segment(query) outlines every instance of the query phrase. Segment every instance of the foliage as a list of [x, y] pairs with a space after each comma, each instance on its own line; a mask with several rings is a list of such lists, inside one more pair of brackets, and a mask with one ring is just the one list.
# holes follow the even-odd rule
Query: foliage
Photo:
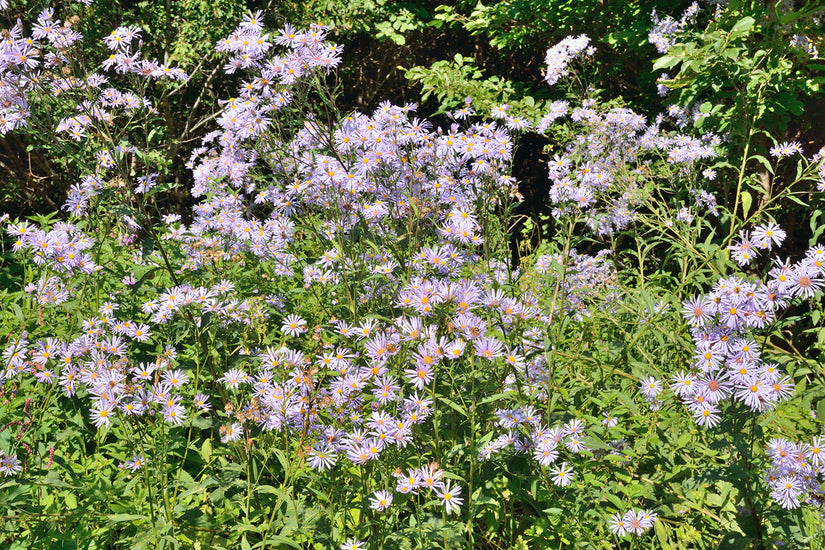
[[[73, 24], [43, 33], [53, 17], [109, 17], [99, 7], [70, 5], [51, 12], [30, 8], [28, 22], [2, 42], [5, 133], [27, 132], [33, 148], [47, 148], [74, 183], [60, 211], [16, 220], [4, 214], [0, 301], [3, 346], [0, 395], [1, 542], [9, 548], [319, 548], [740, 547], [821, 546], [825, 332], [822, 318], [824, 153], [779, 140], [764, 153], [749, 145], [754, 135], [773, 135], [759, 116], [726, 140], [699, 121], [714, 109], [678, 106], [650, 119], [592, 89], [594, 55], [589, 37], [573, 36], [547, 52], [541, 78], [564, 90], [564, 97], [518, 101], [519, 85], [502, 79], [478, 82], [483, 72], [466, 57], [409, 73], [440, 100], [450, 125], [438, 126], [410, 105], [381, 104], [369, 113], [339, 111], [332, 82], [343, 53], [322, 25], [267, 30], [265, 13], [248, 13], [206, 56], [197, 26], [171, 37], [127, 21], [88, 44]], [[551, 137], [545, 237], [515, 267], [507, 261], [519, 197], [512, 171], [517, 140], [529, 130]], [[166, 199], [182, 187], [172, 167], [181, 154], [181, 135], [199, 139], [184, 165], [191, 179], [192, 211], [170, 212]], [[166, 16], [165, 29], [198, 5], [141, 5], [148, 26]], [[801, 238], [774, 222], [787, 204], [798, 204], [808, 230]], [[237, 85], [227, 98], [208, 85], [190, 96], [192, 63], [205, 81]], [[414, 18], [400, 14], [373, 28], [395, 41]], [[785, 176], [761, 187], [752, 166]], [[681, 64], [682, 90], [703, 85], [703, 72], [692, 81]], [[720, 70], [710, 40], [708, 72]], [[791, 256], [782, 261], [775, 251], [784, 240]], [[209, 4], [229, 17], [235, 4]], [[195, 109], [203, 101], [220, 108], [213, 114]], [[737, 163], [724, 156], [737, 147], [744, 151]]]

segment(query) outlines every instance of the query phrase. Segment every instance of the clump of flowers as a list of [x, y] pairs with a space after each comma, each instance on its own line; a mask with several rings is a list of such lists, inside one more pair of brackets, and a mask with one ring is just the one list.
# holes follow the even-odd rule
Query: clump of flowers
[[[767, 282], [751, 281], [734, 275], [719, 280], [710, 294], [695, 296], [683, 302], [683, 315], [690, 327], [696, 349], [691, 370], [678, 372], [672, 379], [671, 390], [685, 403], [699, 425], [711, 427], [719, 423], [719, 406], [725, 398], [742, 403], [755, 413], [775, 408], [777, 403], [790, 397], [795, 386], [792, 380], [781, 372], [777, 364], [763, 361], [755, 332], [766, 329], [793, 298], [813, 298], [825, 284], [825, 247], [817, 246], [808, 250], [805, 257], [795, 264], [784, 262], [771, 269]], [[753, 247], [768, 248], [782, 241], [784, 233], [776, 224], [768, 224], [754, 230]]]
[[600, 109], [595, 100], [588, 99], [567, 114], [567, 103], [549, 118], [554, 121], [566, 115], [578, 131], [549, 163], [550, 197], [554, 217], [561, 219], [579, 218], [598, 236], [608, 236], [630, 225], [637, 217], [636, 208], [645, 201], [641, 175], [649, 171], [650, 156], [657, 153], [678, 169], [680, 175], [686, 175], [696, 168], [698, 161], [712, 159], [717, 155], [716, 148], [722, 141], [713, 133], [698, 138], [667, 131], [662, 127], [667, 117], [660, 116], [650, 125], [644, 117], [626, 108]]
[[624, 537], [630, 535], [640, 535], [651, 528], [658, 518], [656, 513], [646, 509], [638, 510], [631, 509], [623, 513], [619, 512], [611, 516], [608, 526], [611, 531], [619, 537]]
[[[599, 251], [595, 256], [578, 253], [575, 249], [570, 251], [567, 260], [560, 255], [543, 255], [536, 258], [535, 268], [536, 272], [545, 276], [542, 282], [542, 287], [554, 291], [557, 284], [559, 296], [557, 300], [557, 309], [579, 321], [591, 315], [591, 308], [597, 307], [603, 310], [612, 311], [620, 295], [616, 270], [610, 258], [610, 250]], [[549, 311], [545, 314], [556, 314]]]
[[798, 508], [802, 502], [818, 505], [825, 503], [825, 493], [822, 489], [823, 475], [825, 464], [825, 436], [816, 436], [808, 443], [790, 441], [784, 438], [774, 438], [769, 442], [767, 450], [771, 462], [766, 475], [766, 482], [771, 492], [771, 497], [785, 509]]
[[811, 59], [818, 59], [818, 49], [812, 40], [807, 35], [795, 34], [790, 38], [790, 46], [796, 48], [800, 49], [811, 57]]
[[557, 44], [547, 50], [545, 58], [546, 69], [545, 70], [545, 80], [549, 85], [553, 85], [558, 82], [561, 78], [568, 74], [568, 68], [570, 63], [582, 55], [591, 55], [596, 51], [589, 45], [590, 39], [584, 34], [575, 37], [570, 35]]
[[650, 43], [654, 45], [659, 53], [666, 53], [668, 49], [674, 42], [673, 36], [683, 30], [688, 24], [692, 24], [695, 20], [699, 12], [699, 7], [698, 2], [693, 2], [683, 13], [678, 21], [669, 15], [660, 19], [655, 9], [651, 14], [653, 25], [649, 32], [648, 39]]

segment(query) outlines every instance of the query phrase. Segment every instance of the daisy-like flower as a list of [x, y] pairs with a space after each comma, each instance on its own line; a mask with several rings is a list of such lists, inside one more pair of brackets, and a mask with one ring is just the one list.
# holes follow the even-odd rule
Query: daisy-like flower
[[135, 455], [122, 466], [129, 469], [131, 472], [135, 472], [143, 467], [145, 463], [145, 458], [141, 455]]
[[408, 380], [416, 389], [421, 390], [433, 380], [433, 374], [432, 367], [428, 365], [422, 364], [417, 367], [410, 369], [405, 369], [405, 374]]
[[606, 427], [610, 428], [614, 427], [618, 425], [618, 418], [613, 417], [611, 413], [607, 411], [603, 411], [602, 415], [605, 417], [602, 421], [602, 425], [606, 426]]
[[333, 446], [326, 444], [321, 445], [317, 445], [310, 450], [308, 454], [308, 462], [311, 467], [317, 470], [324, 470], [332, 468], [339, 457], [335, 452]]
[[776, 223], [772, 222], [759, 226], [755, 228], [752, 234], [752, 238], [754, 243], [758, 248], [771, 249], [773, 245], [780, 247], [786, 236], [786, 232], [779, 227]]
[[211, 409], [211, 404], [207, 395], [202, 393], [199, 393], [195, 395], [193, 402], [195, 406], [202, 411], [207, 411]]
[[175, 370], [163, 372], [162, 381], [166, 383], [175, 388], [185, 385], [189, 380], [187, 375], [183, 371], [179, 369], [175, 369]]
[[653, 526], [658, 517], [656, 513], [650, 510], [644, 509], [646, 510], [640, 510], [638, 514], [640, 515], [643, 526], [647, 529]]
[[633, 510], [628, 510], [625, 514], [623, 518], [625, 522], [627, 532], [638, 535], [649, 529], [653, 522], [649, 518], [648, 512], [641, 510], [637, 511]]
[[221, 426], [219, 430], [221, 437], [221, 443], [227, 443], [238, 440], [243, 433], [243, 428], [241, 423], [235, 422], [230, 425], [226, 426]]
[[174, 400], [170, 400], [163, 408], [162, 413], [165, 420], [170, 423], [176, 426], [180, 426], [186, 419], [185, 409], [183, 405]]
[[307, 327], [306, 320], [295, 314], [291, 314], [286, 317], [282, 326], [281, 329], [284, 333], [290, 336], [295, 337], [307, 331]]
[[611, 531], [619, 537], [625, 537], [628, 533], [628, 524], [625, 520], [623, 514], [617, 512], [611, 516], [608, 526]]
[[564, 444], [568, 450], [577, 454], [587, 450], [587, 448], [581, 438], [576, 436], [571, 436], [571, 438]]
[[706, 325], [712, 317], [709, 306], [702, 295], [697, 295], [684, 301], [682, 315], [690, 326], [701, 327]]
[[463, 503], [463, 499], [459, 496], [461, 492], [461, 486], [457, 485], [451, 488], [449, 480], [443, 486], [441, 489], [436, 488], [436, 493], [441, 500], [448, 514], [458, 511]]
[[805, 456], [806, 458], [814, 468], [821, 468], [825, 462], [825, 436], [818, 436], [813, 438], [811, 445], [807, 446], [805, 450]]
[[345, 541], [341, 546], [341, 550], [366, 550], [366, 543], [357, 539], [351, 538]]
[[800, 506], [799, 497], [803, 490], [802, 481], [799, 476], [782, 476], [773, 485], [773, 490], [771, 495], [784, 509], [793, 509]]
[[134, 324], [126, 334], [131, 337], [136, 341], [140, 342], [144, 342], [148, 340], [151, 336], [151, 332], [148, 326], [144, 324]]
[[386, 510], [392, 503], [393, 499], [393, 495], [387, 491], [380, 490], [373, 492], [373, 496], [370, 500], [370, 508], [380, 512]]
[[706, 428], [710, 428], [715, 426], [720, 422], [720, 418], [718, 414], [718, 410], [709, 403], [706, 402], [703, 406], [694, 408], [693, 416], [697, 424]]
[[55, 382], [56, 378], [54, 374], [51, 370], [46, 369], [36, 372], [35, 375], [36, 379], [41, 383], [51, 384]]
[[807, 299], [813, 297], [825, 286], [825, 282], [820, 276], [819, 270], [813, 269], [806, 264], [802, 264], [796, 269], [791, 277], [791, 282], [788, 289], [796, 296], [799, 296]]
[[556, 461], [558, 457], [558, 451], [554, 442], [544, 441], [535, 447], [533, 454], [534, 459], [543, 466], [548, 466]]
[[752, 260], [756, 258], [758, 254], [755, 244], [747, 231], [742, 231], [740, 234], [740, 241], [734, 243], [727, 247], [731, 252], [731, 257], [736, 260], [739, 266], [747, 266]]
[[567, 463], [563, 462], [562, 464], [551, 470], [551, 479], [554, 485], [563, 487], [568, 485], [571, 483], [575, 473], [572, 468], [568, 467]]
[[19, 460], [16, 455], [7, 455], [4, 451], [0, 450], [0, 473], [2, 473], [4, 477], [9, 477], [19, 473], [22, 467]]
[[647, 400], [651, 400], [656, 399], [662, 388], [660, 381], [649, 375], [640, 381], [639, 391], [644, 395]]
[[99, 428], [103, 426], [109, 427], [110, 423], [110, 419], [113, 414], [113, 407], [105, 404], [97, 400], [93, 405], [93, 407], [90, 412], [90, 418], [95, 427]]
[[218, 380], [222, 382], [228, 387], [231, 388], [236, 388], [240, 384], [245, 382], [248, 377], [244, 372], [238, 369], [231, 369], [224, 374], [225, 375]]

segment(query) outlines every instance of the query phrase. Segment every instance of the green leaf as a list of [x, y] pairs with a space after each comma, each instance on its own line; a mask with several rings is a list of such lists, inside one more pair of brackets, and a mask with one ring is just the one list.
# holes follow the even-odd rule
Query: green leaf
[[679, 59], [674, 56], [666, 55], [659, 58], [654, 62], [653, 66], [653, 70], [668, 69], [672, 67], [678, 63]]
[[445, 397], [439, 397], [439, 401], [446, 404], [451, 408], [466, 418], [468, 415], [466, 408], [457, 403], [450, 399]]
[[753, 27], [755, 23], [755, 18], [747, 16], [738, 21], [732, 28], [730, 32], [731, 36], [732, 37], [745, 34]]
[[746, 219], [752, 205], [753, 199], [751, 194], [747, 191], [741, 191], [741, 198], [743, 215], [743, 219]]
[[622, 501], [616, 496], [611, 493], [605, 492], [601, 495], [616, 507], [617, 510], [623, 510], [624, 507]]
[[749, 158], [755, 160], [764, 166], [769, 173], [773, 175], [774, 171], [773, 167], [770, 161], [765, 157], [761, 155], [754, 155]]
[[129, 514], [124, 513], [120, 514], [116, 514], [107, 516], [108, 523], [113, 524], [127, 522], [132, 522], [140, 520], [149, 520], [148, 516], [136, 514]]

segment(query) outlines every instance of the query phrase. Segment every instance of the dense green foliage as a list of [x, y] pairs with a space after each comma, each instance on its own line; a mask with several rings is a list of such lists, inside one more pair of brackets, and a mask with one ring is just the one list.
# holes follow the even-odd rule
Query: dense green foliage
[[0, 546], [11, 548], [399, 548], [824, 548], [825, 383], [824, 250], [825, 144], [811, 114], [822, 106], [822, 9], [814, 2], [671, 3], [510, 0], [488, 4], [369, 0], [304, 3], [179, 0], [125, 3], [36, 2], [10, 0], [0, 55], [3, 169], [0, 274]]

